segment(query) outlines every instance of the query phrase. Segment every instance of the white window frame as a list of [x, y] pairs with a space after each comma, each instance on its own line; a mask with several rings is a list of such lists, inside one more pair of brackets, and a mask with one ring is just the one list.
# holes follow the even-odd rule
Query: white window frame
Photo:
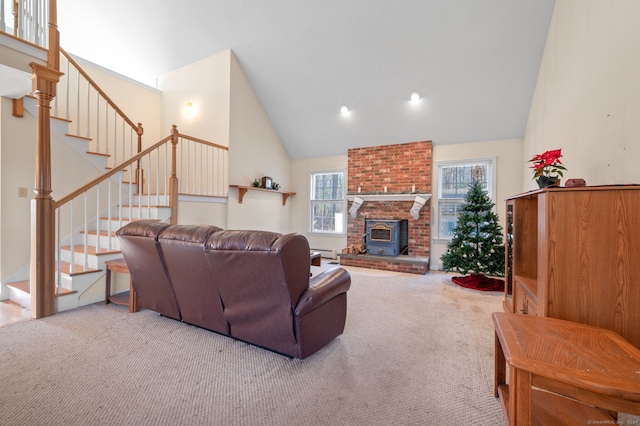
[[[346, 169], [342, 168], [336, 169], [326, 169], [310, 171], [308, 181], [309, 185], [308, 228], [308, 232], [315, 235], [332, 236], [345, 236], [347, 233], [347, 200], [346, 196], [347, 186], [347, 178]], [[336, 220], [336, 231], [329, 231], [313, 230], [313, 210], [314, 204], [322, 202], [327, 202], [342, 203], [342, 218], [338, 223]], [[323, 174], [336, 174], [337, 172], [343, 175], [343, 196], [341, 199], [317, 201], [313, 199], [314, 193], [314, 177]]]
[[437, 187], [436, 202], [434, 218], [434, 224], [437, 236], [435, 239], [440, 240], [447, 241], [451, 240], [452, 235], [441, 235], [441, 203], [464, 202], [466, 194], [461, 198], [442, 198], [442, 186], [443, 182], [442, 173], [443, 169], [451, 167], [455, 167], [479, 165], [486, 165], [488, 173], [487, 180], [487, 194], [492, 201], [496, 204], [496, 163], [497, 165], [496, 157], [486, 157], [482, 158], [476, 158], [456, 160], [436, 161], [437, 173]]

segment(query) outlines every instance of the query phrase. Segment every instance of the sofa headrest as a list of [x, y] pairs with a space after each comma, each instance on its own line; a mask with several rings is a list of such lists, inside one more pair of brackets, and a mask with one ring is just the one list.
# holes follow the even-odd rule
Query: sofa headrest
[[139, 220], [130, 223], [117, 230], [116, 235], [135, 236], [147, 237], [157, 239], [158, 235], [171, 225], [169, 223], [157, 221]]
[[211, 225], [173, 225], [164, 230], [159, 237], [159, 240], [173, 240], [197, 243], [203, 243], [214, 233], [222, 230], [221, 228]]
[[273, 243], [283, 234], [266, 231], [236, 230], [224, 230], [212, 234], [205, 244], [205, 250], [231, 250], [254, 251], [267, 251], [271, 250]]

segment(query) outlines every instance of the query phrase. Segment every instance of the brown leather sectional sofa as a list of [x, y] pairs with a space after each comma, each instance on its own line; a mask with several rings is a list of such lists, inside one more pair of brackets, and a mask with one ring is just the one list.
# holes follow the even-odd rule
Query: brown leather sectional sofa
[[165, 316], [193, 324], [292, 357], [303, 359], [316, 352], [343, 332], [346, 319], [347, 295], [351, 280], [348, 272], [338, 266], [310, 278], [309, 245], [305, 237], [298, 234], [281, 234], [263, 231], [244, 231], [222, 230], [214, 226], [194, 225], [170, 225], [161, 222], [135, 221], [121, 228], [117, 233], [123, 254], [131, 274], [133, 286], [138, 296], [140, 307], [153, 310]]

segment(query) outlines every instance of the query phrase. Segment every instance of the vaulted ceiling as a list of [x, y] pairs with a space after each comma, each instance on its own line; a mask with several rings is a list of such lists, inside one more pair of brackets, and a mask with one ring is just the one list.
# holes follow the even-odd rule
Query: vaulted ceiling
[[[347, 148], [430, 140], [436, 145], [523, 137], [555, 0], [135, 0], [88, 1], [84, 0], [58, 0], [58, 18], [62, 45], [68, 52], [152, 86], [158, 76], [231, 48], [290, 155], [293, 159], [346, 154]], [[423, 96], [419, 102], [409, 102], [409, 93], [415, 89]], [[347, 104], [352, 113], [342, 116], [340, 106]]]

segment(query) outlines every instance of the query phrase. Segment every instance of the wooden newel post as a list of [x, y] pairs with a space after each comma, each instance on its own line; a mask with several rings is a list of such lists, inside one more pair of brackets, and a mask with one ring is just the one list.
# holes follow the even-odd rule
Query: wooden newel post
[[38, 114], [37, 119], [36, 161], [34, 197], [31, 203], [31, 248], [30, 271], [31, 313], [32, 318], [41, 318], [55, 313], [55, 203], [51, 196], [51, 155], [50, 132], [50, 102], [55, 96], [57, 83], [62, 73], [35, 63], [30, 63], [33, 70], [32, 81], [32, 89], [37, 101]]
[[[134, 181], [138, 186], [138, 195], [141, 195], [144, 191], [144, 174], [142, 169], [140, 165], [142, 161], [138, 160], [136, 166], [135, 176]], [[138, 138], [137, 143], [137, 153], [140, 153], [142, 150], [142, 138], [144, 131], [141, 123], [137, 123], [137, 130], [136, 130]]]
[[178, 189], [177, 166], [177, 146], [179, 139], [179, 135], [176, 125], [172, 125], [171, 133], [172, 137], [171, 142], [172, 146], [171, 153], [171, 174], [169, 184], [170, 197], [169, 202], [171, 209], [171, 213], [170, 224], [177, 224], [178, 208]]
[[57, 24], [57, 0], [49, 0], [49, 18], [48, 25], [49, 45], [47, 62], [49, 69], [60, 70], [60, 58], [59, 35]]

